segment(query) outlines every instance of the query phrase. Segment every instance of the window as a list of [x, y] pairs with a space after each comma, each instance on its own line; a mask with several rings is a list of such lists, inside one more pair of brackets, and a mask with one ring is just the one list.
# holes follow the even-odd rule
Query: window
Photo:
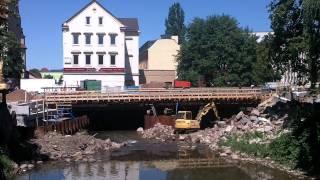
[[90, 17], [86, 17], [86, 24], [89, 25], [90, 25]]
[[74, 54], [73, 57], [73, 63], [74, 65], [78, 65], [79, 61], [79, 55], [78, 54]]
[[98, 55], [98, 63], [99, 65], [103, 65], [104, 64], [103, 60], [104, 62], [104, 56], [102, 55]]
[[79, 34], [73, 34], [73, 44], [79, 44]]
[[91, 34], [85, 34], [85, 41], [87, 45], [91, 44]]
[[110, 56], [110, 65], [115, 65], [116, 64], [115, 60], [116, 62], [116, 55], [112, 54]]
[[103, 44], [104, 36], [103, 34], [98, 34], [98, 44], [102, 45]]
[[102, 25], [103, 23], [103, 17], [99, 17], [99, 25]]
[[91, 55], [87, 55], [89, 54], [85, 55], [86, 57], [86, 65], [90, 65], [91, 63]]
[[111, 45], [115, 45], [116, 43], [116, 34], [110, 34], [110, 43]]

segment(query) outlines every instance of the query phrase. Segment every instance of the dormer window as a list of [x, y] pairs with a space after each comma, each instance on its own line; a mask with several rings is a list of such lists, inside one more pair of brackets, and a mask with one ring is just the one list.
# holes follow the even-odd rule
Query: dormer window
[[90, 17], [86, 17], [86, 24], [89, 25], [90, 25]]

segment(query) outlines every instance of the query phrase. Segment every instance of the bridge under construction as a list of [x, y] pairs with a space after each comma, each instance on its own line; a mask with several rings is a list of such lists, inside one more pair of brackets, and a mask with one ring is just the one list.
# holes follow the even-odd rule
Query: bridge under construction
[[180, 102], [196, 102], [200, 101], [209, 102], [213, 102], [220, 103], [218, 102], [241, 103], [256, 103], [264, 100], [269, 97], [270, 97], [271, 93], [269, 92], [265, 92], [260, 89], [254, 89], [248, 88], [244, 89], [234, 88], [193, 88], [189, 89], [152, 89], [130, 90], [125, 91], [121, 92], [108, 92], [84, 91], [76, 91], [71, 89], [64, 91], [56, 91], [52, 89], [46, 89], [45, 92], [44, 99], [47, 105], [60, 104], [87, 104], [85, 105], [94, 104], [115, 104], [150, 103]]
[[[236, 107], [242, 107], [250, 105], [256, 105], [271, 96], [271, 92], [266, 92], [257, 88], [201, 88], [179, 89], [149, 89], [127, 90], [114, 92], [88, 91], [77, 91], [76, 88], [46, 88], [42, 97], [36, 102], [25, 104], [27, 105], [19, 104], [15, 109], [24, 110], [23, 112], [17, 111], [18, 125], [24, 126], [34, 126], [38, 127], [38, 124], [52, 124], [58, 124], [54, 122], [54, 117], [60, 117], [62, 113], [74, 114], [77, 117], [88, 116], [93, 126], [100, 128], [106, 128], [111, 127], [115, 129], [119, 129], [123, 128], [128, 129], [132, 129], [143, 126], [146, 128], [148, 125], [157, 123], [165, 109], [178, 110], [184, 110], [191, 111], [195, 115], [200, 113], [205, 117], [211, 109], [205, 109], [206, 105], [213, 103], [219, 105], [219, 114], [225, 114], [225, 111], [237, 111]], [[151, 107], [155, 107], [151, 117], [159, 115], [154, 121], [146, 122], [146, 113]], [[62, 127], [72, 127], [75, 125], [70, 125]], [[57, 125], [56, 130], [58, 130], [60, 126]], [[66, 128], [60, 128], [64, 132]], [[174, 123], [170, 120], [169, 124]], [[46, 123], [41, 123], [42, 120]], [[212, 110], [217, 111], [217, 109]]]

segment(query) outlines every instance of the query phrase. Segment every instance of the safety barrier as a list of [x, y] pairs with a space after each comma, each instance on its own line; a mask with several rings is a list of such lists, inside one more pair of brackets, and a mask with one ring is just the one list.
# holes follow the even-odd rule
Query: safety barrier
[[64, 135], [67, 134], [73, 134], [84, 128], [88, 126], [90, 122], [89, 118], [86, 116], [80, 116], [82, 117], [78, 117], [71, 119], [66, 119], [61, 121], [53, 122], [48, 122], [43, 125], [38, 127], [37, 130], [44, 134], [48, 132], [55, 131]]

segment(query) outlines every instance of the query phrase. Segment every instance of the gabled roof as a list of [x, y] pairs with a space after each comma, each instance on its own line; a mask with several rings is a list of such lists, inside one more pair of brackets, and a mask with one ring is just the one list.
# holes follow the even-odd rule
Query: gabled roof
[[148, 41], [142, 45], [139, 49], [139, 52], [143, 52], [149, 49], [157, 40], [151, 40], [153, 41]]
[[136, 18], [118, 18], [118, 19], [122, 24], [126, 26], [126, 30], [129, 31], [139, 31], [138, 19]]
[[77, 16], [83, 11], [87, 8], [94, 3], [96, 3], [98, 5], [104, 10], [108, 13], [114, 18], [120, 22], [121, 23], [117, 17], [116, 17], [102, 5], [97, 1], [96, 0], [92, 0], [92, 1], [80, 10], [74, 15], [66, 21], [66, 23], [70, 22], [72, 20]]

